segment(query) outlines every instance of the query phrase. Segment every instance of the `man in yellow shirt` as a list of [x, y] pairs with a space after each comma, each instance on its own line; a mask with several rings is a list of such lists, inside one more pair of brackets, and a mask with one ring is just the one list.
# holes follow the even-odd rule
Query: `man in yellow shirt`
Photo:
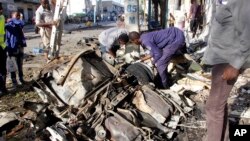
[[5, 18], [4, 18], [2, 5], [0, 2], [0, 96], [4, 93], [8, 92], [7, 91], [5, 84], [6, 78], [6, 72], [7, 74], [6, 65], [6, 57], [7, 59], [6, 52], [6, 47], [4, 37], [5, 39]]

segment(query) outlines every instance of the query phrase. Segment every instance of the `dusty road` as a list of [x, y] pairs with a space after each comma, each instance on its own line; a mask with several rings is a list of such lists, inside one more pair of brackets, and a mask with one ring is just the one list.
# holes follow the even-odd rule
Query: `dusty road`
[[[107, 28], [114, 26], [114, 24], [113, 23], [105, 25], [104, 25], [101, 27], [95, 27], [82, 29], [78, 29], [78, 26], [76, 25], [71, 25], [73, 26], [67, 25], [69, 30], [75, 30], [70, 33], [72, 34], [63, 34], [61, 51], [61, 55], [68, 55], [73, 53], [79, 49], [75, 48], [77, 42], [85, 37], [97, 37], [100, 33], [102, 31]], [[39, 34], [35, 34], [34, 32], [30, 32], [26, 33], [26, 35], [28, 38], [32, 38], [29, 40], [27, 40], [27, 45], [29, 45], [25, 48], [25, 52], [28, 54], [31, 54], [33, 49], [33, 48], [37, 48], [42, 44], [41, 39], [39, 36]]]
[[[84, 29], [80, 27], [82, 25], [65, 25], [66, 30], [71, 32], [70, 34], [68, 33], [63, 34], [62, 40], [62, 44], [60, 54], [62, 56], [74, 55], [75, 54], [82, 50], [82, 47], [77, 45], [78, 42], [84, 38], [94, 37], [97, 38], [100, 33], [104, 30], [111, 27], [115, 26], [115, 24], [113, 23], [105, 23], [99, 27], [85, 28]], [[26, 57], [26, 59], [24, 63], [24, 69], [34, 70], [34, 68], [40, 68], [45, 64], [45, 60], [42, 56], [42, 54], [34, 54], [33, 49], [36, 48], [42, 48], [42, 42], [39, 34], [35, 34], [34, 32], [28, 32], [25, 34], [27, 38], [27, 47], [25, 48], [25, 52], [28, 57]], [[30, 75], [30, 72], [24, 71], [26, 75]]]

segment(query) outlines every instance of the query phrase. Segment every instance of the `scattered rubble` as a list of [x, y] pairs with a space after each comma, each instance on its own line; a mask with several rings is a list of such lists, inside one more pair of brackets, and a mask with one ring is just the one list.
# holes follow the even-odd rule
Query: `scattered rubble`
[[[179, 123], [186, 120], [189, 112], [193, 109], [194, 103], [188, 98], [181, 99], [178, 94], [174, 94], [170, 91], [164, 91], [156, 89], [150, 85], [150, 81], [141, 83], [139, 77], [134, 76], [131, 72], [125, 70], [118, 70], [102, 60], [93, 49], [85, 49], [73, 58], [66, 58], [55, 60], [43, 68], [35, 81], [34, 88], [44, 103], [30, 103], [25, 106], [29, 111], [19, 119], [20, 122], [24, 120], [29, 123], [29, 128], [32, 127], [37, 139], [46, 138], [52, 140], [143, 140], [162, 140], [174, 138], [175, 133], [179, 133], [178, 126]], [[133, 64], [140, 70], [145, 70], [145, 74], [149, 73], [143, 65], [139, 65]], [[9, 132], [14, 135], [13, 130]]]

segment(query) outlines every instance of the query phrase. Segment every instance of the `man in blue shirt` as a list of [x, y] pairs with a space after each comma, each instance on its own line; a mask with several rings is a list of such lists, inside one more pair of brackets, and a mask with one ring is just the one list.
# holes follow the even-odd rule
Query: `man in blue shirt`
[[[16, 62], [19, 76], [19, 79], [20, 83], [24, 83], [23, 76], [23, 70], [22, 70], [24, 51], [24, 47], [26, 47], [26, 42], [23, 31], [24, 22], [21, 20], [20, 19], [20, 13], [18, 12], [13, 12], [12, 14], [12, 18], [7, 22], [5, 26], [6, 32], [6, 43], [7, 47], [8, 57], [12, 58], [13, 57]], [[17, 84], [16, 76], [16, 72], [11, 72], [11, 78], [14, 86], [18, 85]]]
[[158, 72], [161, 79], [162, 87], [164, 88], [168, 88], [170, 87], [168, 75], [167, 68], [169, 62], [172, 58], [179, 50], [184, 49], [185, 45], [185, 39], [184, 34], [180, 29], [173, 27], [157, 31], [146, 33], [141, 35], [137, 32], [131, 32], [129, 35], [131, 42], [136, 43], [134, 44], [140, 45], [140, 44], [150, 50], [150, 56], [154, 59], [153, 62], [156, 66]]

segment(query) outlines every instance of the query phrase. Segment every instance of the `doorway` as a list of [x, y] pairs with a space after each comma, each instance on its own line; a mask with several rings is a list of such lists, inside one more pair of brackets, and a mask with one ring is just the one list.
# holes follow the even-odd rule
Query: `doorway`
[[26, 9], [28, 10], [28, 23], [31, 24], [32, 24], [33, 14], [33, 9], [31, 8]]

